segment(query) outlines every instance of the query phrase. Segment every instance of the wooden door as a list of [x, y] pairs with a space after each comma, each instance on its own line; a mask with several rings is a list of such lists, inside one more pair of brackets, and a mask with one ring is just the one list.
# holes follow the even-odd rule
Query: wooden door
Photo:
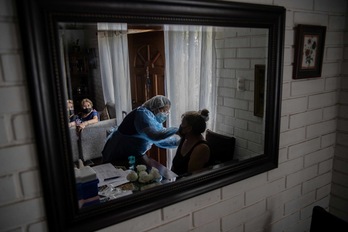
[[[154, 32], [150, 32], [133, 34], [128, 35], [129, 56], [130, 62], [131, 90], [132, 100], [132, 108], [135, 108], [141, 105], [147, 100], [156, 95], [165, 95], [164, 88], [164, 70], [165, 66], [164, 51], [164, 36], [162, 31], [158, 31]], [[152, 149], [148, 151], [147, 155], [164, 165], [166, 165], [166, 150], [153, 146]]]

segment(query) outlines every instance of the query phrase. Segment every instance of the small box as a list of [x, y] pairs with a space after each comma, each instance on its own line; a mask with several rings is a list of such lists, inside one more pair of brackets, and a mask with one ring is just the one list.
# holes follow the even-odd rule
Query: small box
[[92, 168], [88, 166], [84, 166], [84, 167], [75, 170], [76, 185], [77, 197], [78, 198], [80, 207], [85, 206], [84, 202], [88, 202], [89, 204], [99, 202], [98, 191], [98, 185], [99, 181], [97, 177], [96, 173]]

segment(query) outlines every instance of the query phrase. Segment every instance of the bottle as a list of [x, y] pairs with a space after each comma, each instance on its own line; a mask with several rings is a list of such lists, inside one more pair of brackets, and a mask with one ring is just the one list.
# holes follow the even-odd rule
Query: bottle
[[128, 161], [129, 165], [129, 170], [134, 170], [135, 168], [135, 156], [129, 156], [128, 159], [129, 163]]

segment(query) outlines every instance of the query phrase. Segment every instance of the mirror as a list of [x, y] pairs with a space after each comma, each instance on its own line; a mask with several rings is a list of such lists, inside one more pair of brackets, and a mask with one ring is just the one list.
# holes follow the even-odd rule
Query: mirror
[[[210, 110], [210, 118], [207, 128], [221, 134], [232, 136], [237, 140], [232, 160], [240, 161], [263, 154], [264, 150], [264, 124], [263, 109], [268, 106], [264, 104], [268, 42], [268, 29], [262, 28], [248, 28], [205, 26], [179, 25], [135, 25], [123, 23], [58, 23], [61, 44], [60, 49], [64, 58], [62, 62], [65, 68], [67, 98], [73, 100], [77, 112], [81, 111], [80, 105], [81, 99], [88, 98], [94, 103], [93, 108], [99, 112], [100, 120], [105, 124], [107, 120], [111, 121], [109, 127], [120, 124], [125, 114], [156, 94], [166, 95], [173, 100], [173, 104], [167, 125], [178, 127], [181, 121], [181, 115], [188, 110], [197, 110], [202, 106]], [[73, 154], [74, 162], [80, 156], [83, 160], [95, 164], [98, 160], [93, 162], [84, 157], [100, 159], [102, 146], [98, 150], [88, 151], [84, 148], [83, 154]], [[171, 162], [170, 154], [160, 160], [163, 165], [170, 166]], [[96, 145], [104, 142], [100, 135], [95, 134]], [[156, 159], [161, 156], [154, 150], [151, 155]], [[81, 131], [85, 136], [94, 132]], [[76, 140], [73, 126], [71, 136]], [[96, 156], [88, 155], [91, 151], [96, 152]], [[210, 38], [203, 46], [204, 38]], [[123, 82], [126, 77], [131, 82]], [[128, 91], [118, 91], [118, 89], [128, 89]], [[207, 86], [203, 90], [199, 86]], [[172, 66], [166, 65], [166, 60]], [[186, 96], [180, 99], [176, 96]], [[114, 92], [118, 95], [115, 99]], [[165, 89], [171, 90], [166, 93]], [[193, 101], [187, 99], [198, 99]], [[124, 43], [119, 42], [124, 39]]]
[[[49, 227], [53, 230], [73, 231], [77, 229], [94, 230], [102, 228], [203, 193], [272, 169], [277, 167], [278, 159], [279, 129], [280, 113], [285, 9], [281, 7], [215, 1], [193, 2], [186, 1], [146, 2], [140, 1], [136, 4], [125, 1], [106, 2], [94, 1], [82, 2], [78, 0], [45, 2], [38, 0], [28, 2], [19, 0], [19, 15], [24, 49], [30, 94], [34, 112], [38, 112], [35, 122], [37, 144]], [[73, 98], [76, 108], [80, 99], [86, 96], [92, 99], [98, 111], [105, 109], [105, 86], [88, 83], [101, 79], [101, 48], [98, 44], [98, 36], [117, 34], [120, 30], [107, 30], [101, 25], [125, 25], [121, 32], [126, 32], [129, 43], [136, 40], [135, 36], [141, 32], [143, 39], [146, 33], [162, 33], [168, 40], [168, 34], [188, 28], [202, 28], [205, 33], [210, 27], [215, 35], [210, 37], [214, 56], [203, 56], [212, 62], [214, 71], [207, 76], [217, 85], [212, 85], [212, 94], [203, 103], [211, 102], [209, 109], [215, 114], [209, 126], [213, 131], [236, 137], [236, 160], [219, 163], [201, 172], [175, 181], [100, 204], [82, 208], [78, 207], [75, 181], [73, 144], [67, 118], [66, 101]], [[131, 84], [131, 98], [115, 101], [115, 105], [126, 102], [130, 107], [111, 110], [107, 113], [114, 113], [118, 124], [124, 116], [122, 111], [126, 112], [140, 104], [153, 93], [146, 81], [139, 84]], [[162, 89], [177, 87], [175, 82], [168, 85], [173, 79], [169, 69], [180, 66], [172, 62], [175, 50], [168, 50], [168, 43], [164, 43], [163, 50], [170, 51], [162, 54], [164, 62], [160, 64], [165, 67], [165, 85], [160, 75], [151, 80], [152, 85], [166, 86]], [[171, 124], [177, 127], [181, 114], [186, 110], [196, 110], [200, 108], [182, 108], [179, 103], [177, 107], [171, 110]], [[76, 81], [69, 71], [73, 69], [83, 75], [87, 66], [94, 77]], [[87, 59], [82, 62], [75, 58], [75, 66], [70, 63], [74, 60], [70, 53], [84, 50]], [[135, 76], [131, 68], [132, 61], [137, 59], [128, 58], [130, 77]], [[136, 45], [127, 47], [129, 51], [128, 56], [135, 54]], [[237, 115], [240, 118], [252, 118], [248, 123], [233, 117]], [[86, 38], [94, 38], [94, 45], [87, 44]], [[150, 74], [151, 70], [145, 64], [143, 72]], [[242, 43], [248, 41], [248, 45], [236, 46], [235, 41]], [[82, 36], [73, 36], [80, 31], [87, 34]], [[179, 100], [174, 93], [172, 101]], [[138, 90], [146, 97], [139, 97]], [[247, 99], [251, 104], [242, 103]], [[241, 57], [238, 61], [232, 57]], [[137, 86], [146, 86], [145, 90]], [[156, 58], [156, 53], [149, 58]], [[233, 37], [239, 34], [242, 38]], [[86, 66], [80, 64], [87, 62]]]

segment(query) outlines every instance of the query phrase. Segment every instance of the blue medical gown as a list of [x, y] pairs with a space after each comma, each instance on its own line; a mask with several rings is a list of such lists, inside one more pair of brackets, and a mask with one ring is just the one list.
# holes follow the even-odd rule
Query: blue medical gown
[[179, 142], [179, 137], [175, 135], [178, 130], [176, 127], [165, 128], [162, 124], [157, 121], [154, 114], [145, 107], [139, 107], [130, 113], [129, 113], [118, 128], [111, 133], [107, 139], [106, 143], [102, 152], [104, 162], [126, 161], [130, 155], [137, 156], [143, 156], [152, 146], [154, 144], [159, 147], [164, 148], [176, 148]]

